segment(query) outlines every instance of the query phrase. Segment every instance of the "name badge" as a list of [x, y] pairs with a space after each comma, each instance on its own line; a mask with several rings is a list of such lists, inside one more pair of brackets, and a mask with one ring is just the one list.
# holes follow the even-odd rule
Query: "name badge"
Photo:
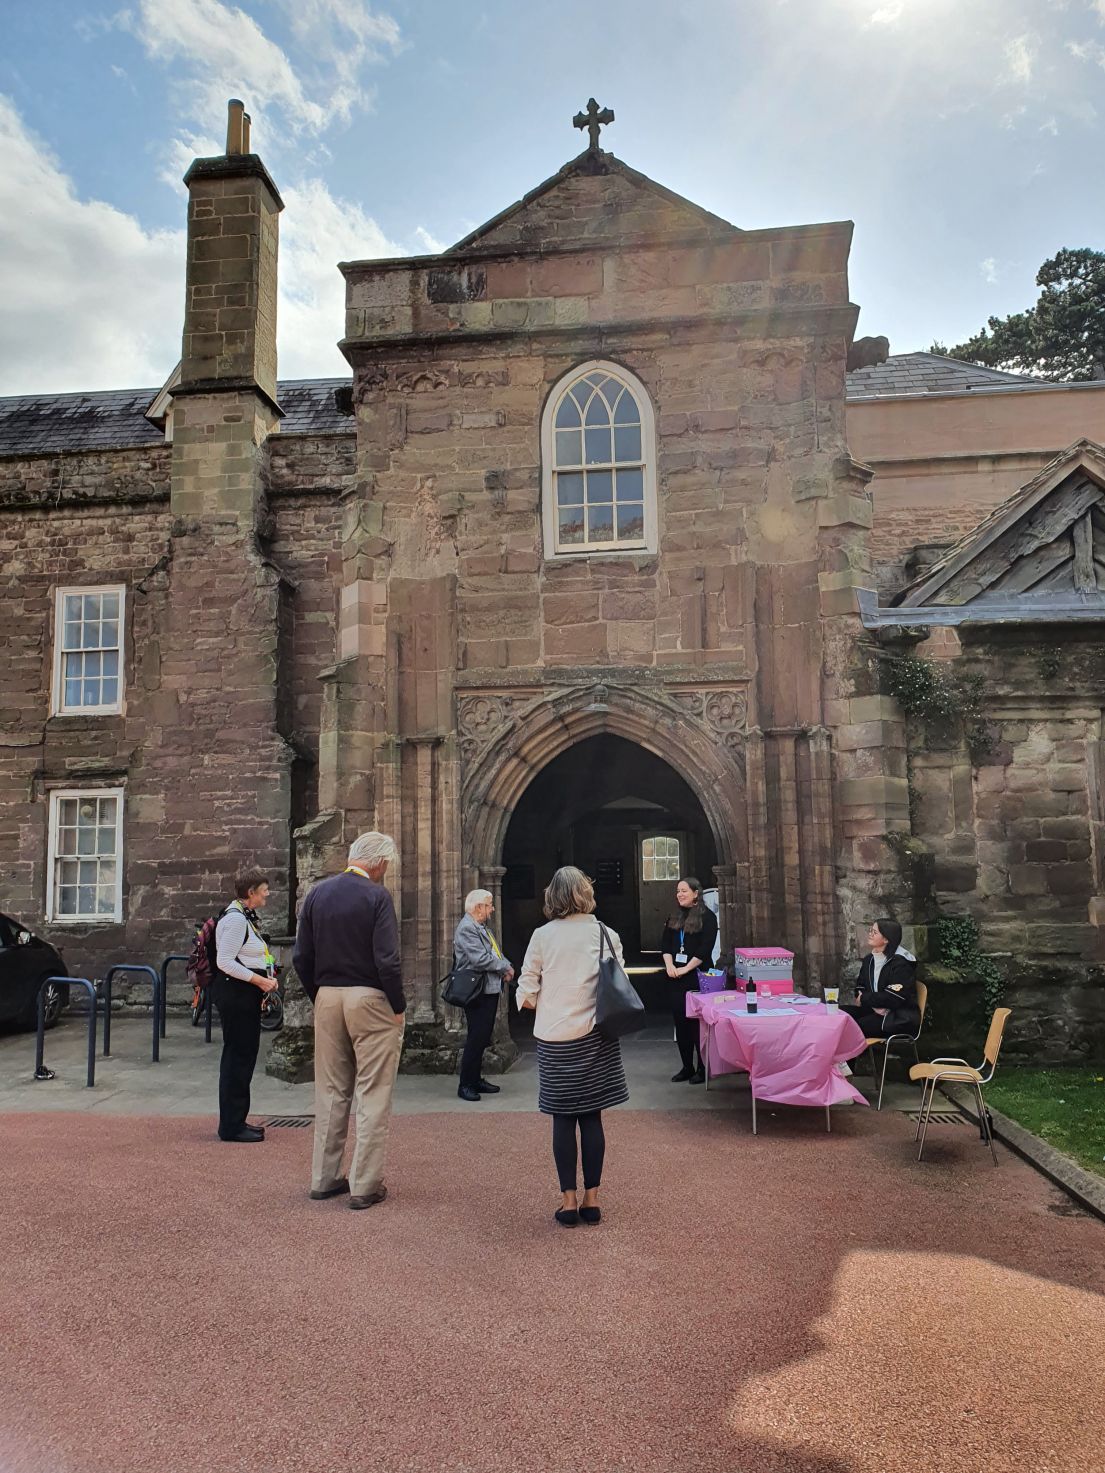
[[675, 961], [677, 965], [685, 965], [689, 959], [685, 952], [678, 952], [675, 957]]

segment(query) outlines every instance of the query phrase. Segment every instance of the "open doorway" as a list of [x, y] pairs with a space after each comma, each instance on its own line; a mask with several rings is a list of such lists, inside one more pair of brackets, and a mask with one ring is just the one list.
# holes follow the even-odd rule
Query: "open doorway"
[[[542, 893], [555, 868], [574, 863], [594, 880], [599, 914], [622, 938], [627, 966], [649, 1011], [666, 1018], [668, 1012], [659, 946], [664, 923], [673, 906], [676, 881], [682, 875], [697, 875], [706, 889], [714, 885], [715, 841], [700, 803], [676, 767], [626, 738], [604, 734], [585, 738], [550, 762], [530, 783], [514, 809], [504, 841], [501, 922], [506, 954], [520, 963], [532, 931], [544, 922]], [[523, 1031], [532, 1026], [530, 1017], [514, 1020]]]

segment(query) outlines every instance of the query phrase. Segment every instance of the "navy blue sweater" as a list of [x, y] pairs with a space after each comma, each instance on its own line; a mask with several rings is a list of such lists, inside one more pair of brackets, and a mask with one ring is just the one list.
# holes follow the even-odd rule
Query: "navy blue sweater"
[[320, 987], [369, 986], [384, 991], [395, 1013], [405, 1012], [406, 1005], [401, 972], [397, 921], [392, 897], [384, 887], [356, 873], [348, 872], [320, 881], [308, 894], [299, 913], [293, 959], [294, 970], [313, 1002]]

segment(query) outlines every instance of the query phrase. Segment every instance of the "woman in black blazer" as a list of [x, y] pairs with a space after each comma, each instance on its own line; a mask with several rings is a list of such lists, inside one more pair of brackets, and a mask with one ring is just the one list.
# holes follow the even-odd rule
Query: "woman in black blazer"
[[698, 1020], [686, 1018], [686, 993], [698, 989], [697, 969], [711, 967], [714, 947], [718, 936], [718, 920], [702, 899], [702, 883], [693, 876], [681, 878], [676, 888], [676, 908], [672, 913], [663, 932], [661, 949], [667, 974], [681, 1068], [672, 1078], [672, 1082], [703, 1083], [705, 1076], [699, 1045], [700, 1025]]
[[881, 918], [871, 925], [868, 935], [871, 952], [862, 962], [856, 984], [856, 1004], [841, 1008], [855, 1018], [867, 1038], [894, 1033], [916, 1033], [920, 1023], [916, 983], [916, 958], [901, 946], [902, 928], [897, 922]]

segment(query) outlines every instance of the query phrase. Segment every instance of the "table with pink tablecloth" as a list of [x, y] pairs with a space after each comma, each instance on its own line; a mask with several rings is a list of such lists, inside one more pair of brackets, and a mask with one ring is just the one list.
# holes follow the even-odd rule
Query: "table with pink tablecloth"
[[708, 1076], [737, 1071], [748, 1071], [754, 1100], [823, 1107], [850, 1100], [868, 1104], [863, 1096], [835, 1066], [862, 1053], [866, 1046], [864, 1034], [850, 1014], [814, 1001], [789, 1002], [783, 997], [761, 998], [757, 1014], [747, 1013], [744, 992], [706, 993], [686, 993], [686, 1016], [697, 1017], [702, 1025], [702, 1052]]

